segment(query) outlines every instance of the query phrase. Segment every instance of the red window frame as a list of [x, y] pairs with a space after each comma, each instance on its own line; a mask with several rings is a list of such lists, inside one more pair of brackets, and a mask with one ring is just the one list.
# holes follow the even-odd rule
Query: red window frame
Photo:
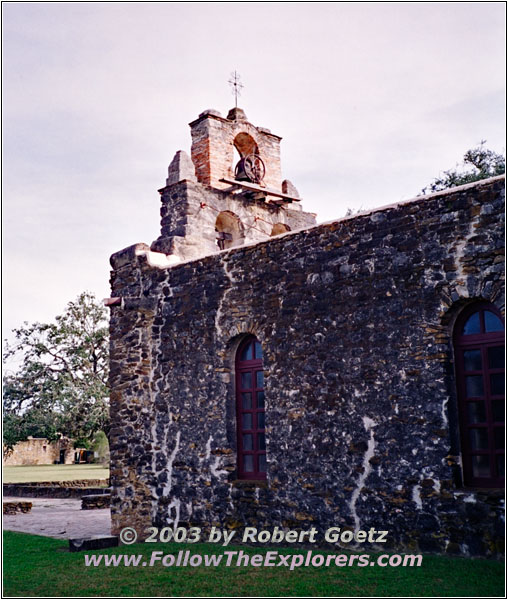
[[237, 428], [237, 447], [238, 465], [237, 474], [239, 479], [256, 480], [266, 480], [266, 450], [264, 392], [262, 350], [260, 342], [253, 336], [249, 336], [239, 346], [236, 357], [236, 406]]
[[[504, 420], [504, 393], [495, 393], [494, 385], [498, 385], [501, 377], [504, 383], [504, 353], [501, 366], [491, 364], [495, 362], [494, 353], [489, 349], [504, 347], [504, 320], [498, 309], [491, 304], [484, 303], [471, 305], [461, 313], [455, 325], [454, 341], [459, 417], [464, 483], [467, 486], [490, 488], [504, 488]], [[503, 325], [503, 331], [486, 331], [485, 312], [495, 313]], [[463, 330], [471, 317], [478, 325], [478, 331], [467, 334]]]

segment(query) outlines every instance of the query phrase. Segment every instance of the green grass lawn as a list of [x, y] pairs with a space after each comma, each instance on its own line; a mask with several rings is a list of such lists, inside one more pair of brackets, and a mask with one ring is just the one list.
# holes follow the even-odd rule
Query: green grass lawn
[[69, 465], [37, 465], [3, 466], [3, 483], [17, 483], [38, 482], [61, 481], [96, 479], [107, 479], [109, 476], [109, 469], [99, 464], [73, 464]]
[[[290, 571], [286, 568], [254, 567], [146, 567], [85, 567], [84, 554], [143, 554], [148, 560], [154, 550], [162, 551], [166, 554], [189, 549], [194, 553], [220, 554], [223, 548], [212, 544], [138, 544], [100, 551], [73, 553], [66, 552], [68, 545], [65, 541], [5, 531], [4, 536], [4, 597], [39, 596], [66, 597], [70, 596], [115, 597], [150, 596], [154, 597], [203, 596], [279, 596], [349, 596], [353, 597], [376, 596], [415, 596], [434, 597], [453, 596], [480, 597], [504, 596], [504, 563], [489, 560], [425, 556], [421, 567], [392, 568], [388, 567], [307, 567]], [[263, 553], [268, 549], [242, 548], [248, 554]], [[284, 553], [303, 552], [293, 549], [282, 549]], [[229, 546], [227, 550], [237, 550], [241, 548]]]

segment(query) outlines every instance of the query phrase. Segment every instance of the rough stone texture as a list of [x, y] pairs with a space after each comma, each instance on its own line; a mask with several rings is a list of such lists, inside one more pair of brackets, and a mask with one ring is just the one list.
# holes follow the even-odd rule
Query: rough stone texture
[[[3, 529], [8, 530], [46, 536], [63, 539], [76, 538], [84, 538], [92, 536], [111, 536], [111, 521], [109, 509], [86, 511], [81, 511], [81, 499], [32, 498], [27, 499], [32, 503], [33, 507], [30, 513], [26, 514], [4, 515], [3, 520]], [[12, 499], [4, 496], [4, 501]]]
[[282, 182], [280, 156], [280, 142], [282, 138], [269, 132], [266, 128], [258, 128], [247, 121], [246, 116], [242, 109], [231, 110], [227, 118], [223, 118], [211, 111], [207, 111], [199, 116], [197, 120], [190, 123], [192, 140], [191, 157], [196, 169], [197, 178], [199, 182], [217, 188], [228, 188], [229, 184], [221, 182], [221, 178], [233, 178], [235, 165], [234, 152], [235, 146], [241, 156], [253, 153], [259, 154], [264, 162], [266, 169], [264, 180], [265, 186], [281, 191]]
[[247, 199], [243, 194], [234, 194], [189, 181], [183, 181], [161, 189], [161, 235], [151, 246], [152, 251], [178, 256], [183, 260], [198, 258], [218, 251], [216, 225], [218, 216], [225, 211], [238, 218], [239, 237], [235, 245], [241, 245], [269, 238], [274, 224], [285, 224], [291, 230], [315, 225], [315, 215], [293, 208], [297, 203], [286, 206], [269, 205], [262, 200]]
[[292, 183], [291, 181], [286, 179], [282, 183], [282, 192], [295, 198], [300, 198], [299, 193], [297, 189]]
[[[159, 190], [161, 197], [161, 235], [151, 246], [152, 251], [168, 255], [173, 263], [198, 258], [221, 250], [218, 240], [221, 234], [227, 234], [225, 248], [242, 245], [269, 238], [275, 232], [299, 229], [315, 225], [315, 214], [303, 212], [299, 202], [283, 202], [279, 205], [280, 198], [242, 189], [237, 189], [219, 180], [225, 177], [234, 179], [234, 147], [243, 156], [253, 152], [261, 155], [266, 168], [263, 190], [269, 188], [298, 197], [298, 193], [288, 180], [281, 182], [280, 150], [280, 137], [272, 135], [266, 128], [258, 128], [248, 122], [244, 110], [237, 108], [230, 111], [226, 120], [219, 113], [210, 109], [201, 113], [198, 119], [190, 124], [192, 139], [192, 160], [182, 151], [177, 152], [169, 167], [166, 186]], [[234, 226], [222, 227], [224, 221], [232, 222]]]
[[35, 438], [31, 437], [24, 441], [17, 442], [9, 452], [4, 451], [3, 462], [4, 466], [54, 464], [56, 462], [60, 462], [60, 453], [62, 449], [65, 453], [64, 464], [72, 464], [74, 461], [74, 452], [73, 441], [67, 438], [63, 438], [57, 441], [51, 442], [44, 438]]
[[27, 497], [50, 498], [80, 498], [86, 494], [96, 494], [109, 493], [109, 488], [105, 487], [95, 487], [95, 485], [100, 485], [102, 481], [106, 487], [106, 480], [93, 480], [89, 481], [82, 481], [80, 486], [68, 486], [66, 481], [60, 485], [54, 482], [47, 484], [3, 484], [3, 496]]
[[[317, 528], [323, 533], [328, 527], [388, 529], [388, 548], [494, 556], [502, 552], [503, 493], [466, 489], [460, 484], [460, 456], [451, 334], [455, 317], [468, 302], [484, 298], [503, 310], [504, 240], [504, 177], [499, 177], [215, 254], [166, 269], [150, 266], [144, 244], [130, 247], [112, 257], [112, 297], [122, 297], [122, 306], [111, 308], [111, 469], [113, 534], [125, 526], [144, 528], [178, 523], [235, 528], [244, 526]], [[268, 471], [265, 485], [236, 481], [234, 358], [239, 343], [248, 332], [256, 335], [264, 349]], [[195, 184], [186, 183], [188, 193], [200, 193]]]
[[82, 510], [90, 510], [106, 508], [110, 508], [110, 494], [106, 493], [104, 494], [95, 494], [85, 495], [81, 497], [82, 502], [81, 506]]
[[13, 515], [21, 513], [25, 514], [30, 512], [32, 508], [32, 502], [14, 501], [8, 502], [3, 502], [3, 514], [9, 515]]
[[178, 151], [174, 157], [168, 168], [168, 177], [166, 180], [166, 185], [168, 186], [181, 181], [186, 180], [197, 182], [194, 165], [190, 157], [183, 151]]

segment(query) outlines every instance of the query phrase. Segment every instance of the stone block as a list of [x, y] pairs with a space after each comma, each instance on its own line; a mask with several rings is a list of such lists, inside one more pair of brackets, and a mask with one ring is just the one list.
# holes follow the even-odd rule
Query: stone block
[[108, 508], [110, 507], [111, 494], [96, 494], [94, 495], [86, 495], [82, 496], [81, 500], [82, 502], [81, 506], [82, 510], [88, 510]]
[[194, 164], [188, 154], [183, 151], [177, 151], [174, 157], [168, 168], [168, 176], [166, 181], [166, 185], [169, 186], [184, 180], [197, 181]]
[[11, 501], [7, 502], [3, 502], [3, 515], [13, 515], [21, 513], [29, 513], [32, 508], [32, 503], [24, 501]]

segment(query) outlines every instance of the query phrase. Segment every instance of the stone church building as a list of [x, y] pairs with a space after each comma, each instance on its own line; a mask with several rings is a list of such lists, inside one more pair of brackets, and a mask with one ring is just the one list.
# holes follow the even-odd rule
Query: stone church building
[[317, 225], [314, 214], [303, 211], [297, 189], [281, 175], [280, 136], [250, 123], [242, 109], [232, 109], [226, 118], [211, 109], [191, 122], [192, 153], [176, 152], [161, 197], [161, 235], [149, 246], [141, 242], [112, 255], [111, 334], [111, 467], [113, 531], [133, 525], [140, 535], [146, 527], [176, 525], [240, 529], [245, 526], [319, 530], [318, 542], [327, 528], [389, 531], [383, 549], [493, 556], [503, 552], [504, 464], [504, 175]]

